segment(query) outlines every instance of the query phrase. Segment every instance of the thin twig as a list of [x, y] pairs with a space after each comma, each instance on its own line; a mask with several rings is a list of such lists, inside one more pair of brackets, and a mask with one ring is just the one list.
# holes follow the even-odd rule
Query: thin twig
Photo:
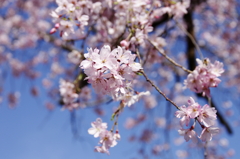
[[190, 38], [192, 42], [195, 46], [202, 60], [204, 59], [203, 54], [201, 51], [201, 50], [194, 37], [183, 27], [177, 22], [176, 21], [177, 26]]
[[162, 55], [173, 64], [176, 66], [189, 73], [191, 73], [193, 72], [187, 69], [181, 65], [177, 63], [172, 59], [169, 57], [158, 48], [150, 39], [147, 39], [154, 47], [158, 52]]
[[142, 70], [138, 72], [142, 73], [146, 80], [148, 82], [160, 93], [163, 97], [173, 105], [179, 110], [180, 110], [182, 109], [178, 106], [171, 100], [157, 87], [147, 76], [144, 71], [145, 70]]
[[207, 153], [207, 143], [209, 142], [206, 142], [204, 148], [204, 159], [207, 159], [208, 154]]
[[142, 65], [143, 65], [139, 51], [139, 46], [136, 47], [136, 52], [138, 59], [139, 57], [139, 61], [142, 67]]
[[208, 97], [208, 103], [210, 107], [212, 107], [211, 104], [211, 97]]

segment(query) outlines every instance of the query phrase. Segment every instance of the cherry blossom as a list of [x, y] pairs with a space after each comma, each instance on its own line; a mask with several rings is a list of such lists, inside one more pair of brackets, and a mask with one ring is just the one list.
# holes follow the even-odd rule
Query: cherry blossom
[[190, 0], [186, 0], [183, 2], [177, 2], [176, 4], [172, 5], [171, 6], [171, 10], [174, 15], [174, 18], [180, 18], [185, 14], [187, 13], [187, 8], [188, 8], [190, 4]]
[[89, 128], [88, 131], [89, 134], [94, 135], [95, 138], [99, 137], [101, 132], [102, 132], [107, 129], [107, 123], [102, 123], [102, 120], [99, 118], [97, 118], [96, 121], [91, 123], [92, 128]]
[[[0, 32], [0, 104], [7, 100], [11, 108], [15, 107], [20, 99], [19, 93], [13, 93], [21, 81], [30, 80], [29, 85], [31, 96], [38, 97], [43, 93], [37, 82], [42, 81], [43, 87], [46, 91], [48, 100], [45, 105], [48, 110], [58, 111], [57, 105], [61, 106], [62, 110], [69, 110], [71, 114], [80, 111], [84, 112], [83, 108], [92, 107], [96, 115], [102, 115], [106, 112], [113, 110], [112, 115], [106, 114], [107, 118], [111, 116], [113, 121], [111, 130], [107, 130], [107, 125], [99, 118], [91, 124], [92, 128], [88, 129], [89, 134], [100, 139], [99, 145], [94, 148], [98, 152], [109, 154], [110, 148], [116, 146], [117, 142], [121, 137], [118, 131], [118, 125], [122, 124], [118, 118], [124, 110], [143, 113], [127, 116], [126, 128], [128, 129], [139, 126], [140, 136], [135, 135], [131, 136], [131, 141], [147, 143], [152, 146], [154, 155], [161, 155], [174, 144], [166, 143], [155, 146], [149, 143], [155, 139], [155, 132], [165, 129], [166, 140], [168, 131], [177, 128], [179, 133], [186, 141], [195, 140], [201, 126], [202, 132], [199, 138], [205, 142], [211, 141], [213, 137], [223, 127], [231, 134], [231, 123], [226, 120], [219, 120], [219, 128], [215, 124], [217, 120], [217, 108], [224, 114], [219, 113], [218, 119], [224, 119], [230, 115], [236, 114], [222, 96], [226, 91], [230, 92], [228, 102], [235, 103], [237, 97], [231, 96], [240, 90], [239, 79], [240, 75], [239, 70], [239, 24], [239, 4], [236, 0], [226, 1], [207, 0], [203, 1], [178, 0], [170, 1], [146, 0], [104, 0], [98, 1], [94, 0], [46, 0], [42, 1], [18, 0], [9, 1], [3, 0], [0, 4], [1, 13], [0, 20], [1, 25]], [[218, 155], [216, 150], [220, 149], [213, 145], [214, 141], [205, 145], [208, 158], [222, 158], [229, 157], [233, 152], [229, 150], [228, 154]], [[175, 115], [180, 121], [171, 120], [172, 113], [171, 104], [177, 108]], [[183, 158], [188, 156], [185, 150], [176, 151], [178, 157]], [[205, 96], [201, 102], [208, 98], [210, 102], [202, 106], [198, 100], [201, 95]], [[190, 91], [182, 90], [181, 84], [176, 89], [177, 83], [183, 83], [181, 79], [185, 79], [184, 84]], [[149, 148], [139, 150], [140, 154], [147, 157]], [[213, 94], [211, 87], [220, 87], [217, 94]], [[165, 98], [169, 103], [164, 117], [165, 103]], [[104, 108], [98, 106], [105, 103], [112, 103]], [[147, 123], [151, 123], [150, 128], [142, 128]], [[185, 106], [186, 95], [191, 96]], [[197, 57], [202, 59], [196, 59], [197, 67], [193, 60]], [[10, 92], [8, 88], [9, 82], [11, 87]], [[139, 102], [142, 97], [144, 104]], [[156, 133], [162, 138], [162, 133]], [[234, 121], [235, 126], [240, 122]], [[18, 80], [11, 80], [12, 76]], [[192, 98], [197, 93], [197, 98]], [[207, 151], [210, 146], [212, 151]]]
[[189, 97], [191, 98], [188, 100], [189, 107], [188, 105], [188, 111], [187, 109], [190, 118], [194, 118], [198, 116], [199, 116], [200, 112], [201, 108], [200, 110], [201, 106], [197, 103], [195, 102], [193, 98]]
[[219, 128], [215, 127], [205, 127], [202, 131], [200, 136], [199, 137], [203, 142], [207, 142], [212, 140], [213, 135], [217, 135], [215, 134], [219, 133]]
[[206, 104], [207, 105], [205, 105], [202, 107], [198, 118], [200, 122], [201, 122], [206, 126], [208, 127], [214, 125], [216, 118], [217, 120], [216, 114], [217, 110], [216, 112], [215, 108], [211, 108], [210, 106]]
[[117, 144], [116, 139], [113, 133], [107, 130], [105, 130], [101, 132], [100, 135], [100, 142], [98, 143], [102, 144], [102, 149], [103, 149], [108, 153], [110, 152], [106, 151], [111, 147], [113, 147]]
[[191, 138], [195, 144], [197, 141], [197, 137], [196, 133], [193, 129], [189, 128], [191, 129], [182, 129], [178, 130], [179, 134], [182, 136], [184, 136], [184, 139], [187, 141], [189, 141]]
[[141, 65], [135, 61], [136, 55], [134, 55], [128, 50], [122, 49], [124, 48], [119, 47], [115, 49], [111, 50], [110, 46], [104, 45], [100, 51], [97, 49], [92, 50], [92, 48], [88, 49], [88, 53], [84, 55], [86, 59], [81, 62], [80, 66], [88, 76], [86, 79], [93, 87], [97, 92], [103, 95], [111, 95], [114, 100], [121, 101], [125, 104], [124, 105], [130, 106], [137, 102], [142, 96], [150, 95], [150, 92], [141, 92], [136, 94], [133, 90], [131, 84], [132, 86], [131, 80], [136, 76], [136, 72], [142, 69]]
[[207, 59], [207, 58], [202, 61], [198, 59], [197, 60], [198, 64], [199, 64], [191, 74], [189, 74], [187, 78], [184, 82], [184, 83], [186, 86], [188, 88], [193, 91], [197, 93], [202, 93], [205, 97], [205, 95], [209, 97], [210, 97], [210, 87], [217, 87], [221, 80], [218, 77], [224, 72], [222, 63], [216, 60], [214, 64], [210, 63], [209, 59]]
[[116, 130], [116, 133], [111, 132], [113, 131], [108, 131], [107, 128], [107, 123], [103, 123], [101, 119], [99, 118], [97, 118], [96, 121], [91, 123], [92, 127], [93, 128], [89, 128], [88, 131], [89, 134], [94, 135], [95, 138], [100, 137], [100, 139], [99, 144], [102, 146], [96, 146], [95, 149], [96, 152], [105, 153], [109, 155], [110, 154], [109, 151], [110, 147], [115, 147], [113, 146], [117, 145], [117, 141], [115, 140], [120, 140], [120, 138], [121, 138], [118, 130]]
[[78, 94], [75, 93], [74, 86], [73, 84], [62, 79], [61, 79], [59, 83], [60, 83], [59, 89], [60, 93], [61, 97], [62, 95], [64, 106], [64, 108], [66, 108], [70, 110], [76, 109], [79, 105], [80, 104], [76, 103], [77, 97], [78, 99]]
[[[206, 104], [202, 107], [196, 102], [194, 100], [191, 96], [188, 101], [188, 107], [184, 106], [181, 106], [180, 108], [181, 110], [176, 111], [175, 115], [177, 118], [181, 118], [180, 123], [180, 124], [182, 128], [179, 130], [178, 131], [181, 136], [184, 136], [184, 138], [187, 142], [188, 141], [191, 139], [193, 139], [195, 143], [197, 141], [196, 137], [197, 135], [195, 131], [194, 130], [196, 122], [197, 120], [200, 124], [200, 125], [203, 129], [201, 134], [199, 138], [203, 141], [211, 141], [213, 135], [217, 134], [217, 133], [219, 130], [219, 128], [215, 127], [209, 127], [214, 125], [216, 118], [217, 120], [216, 113], [217, 111], [213, 108]], [[195, 120], [192, 126], [188, 129], [184, 129], [183, 127], [188, 125], [190, 121], [190, 119], [194, 119]]]
[[176, 111], [175, 115], [177, 118], [181, 118], [180, 121], [180, 125], [183, 127], [185, 124], [187, 127], [190, 121], [190, 117], [188, 113], [188, 110], [186, 106], [181, 106], [180, 108], [182, 109], [178, 111]]

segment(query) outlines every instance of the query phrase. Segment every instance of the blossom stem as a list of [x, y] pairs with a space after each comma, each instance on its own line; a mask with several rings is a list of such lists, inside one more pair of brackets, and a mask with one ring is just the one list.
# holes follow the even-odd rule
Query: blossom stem
[[123, 109], [124, 107], [124, 105], [121, 100], [119, 108], [114, 112], [114, 116], [115, 118], [114, 123], [111, 129], [111, 132], [113, 132], [115, 128], [116, 125], [118, 130], [118, 118], [120, 113]]
[[195, 121], [197, 120], [202, 129], [204, 129], [206, 127], [202, 124], [201, 123], [197, 117], [196, 116]]
[[146, 80], [148, 82], [163, 96], [166, 100], [167, 101], [171, 103], [173, 105], [179, 110], [181, 110], [181, 108], [171, 100], [157, 87], [147, 76], [144, 71], [145, 70], [141, 70], [138, 72], [142, 73]]

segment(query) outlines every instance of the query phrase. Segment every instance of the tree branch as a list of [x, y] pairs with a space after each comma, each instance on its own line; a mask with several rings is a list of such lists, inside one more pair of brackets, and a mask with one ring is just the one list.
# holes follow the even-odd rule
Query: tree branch
[[179, 110], [180, 110], [182, 109], [178, 106], [171, 100], [157, 87], [147, 76], [144, 71], [145, 70], [142, 70], [138, 72], [142, 73], [148, 83], [149, 82], [157, 91], [158, 92], [167, 100], [165, 101], [167, 101], [171, 103], [173, 105]]
[[177, 63], [172, 59], [169, 57], [158, 48], [150, 39], [147, 39], [154, 47], [157, 51], [169, 61], [176, 66], [180, 68], [188, 73], [192, 73], [193, 72], [187, 69], [181, 65]]

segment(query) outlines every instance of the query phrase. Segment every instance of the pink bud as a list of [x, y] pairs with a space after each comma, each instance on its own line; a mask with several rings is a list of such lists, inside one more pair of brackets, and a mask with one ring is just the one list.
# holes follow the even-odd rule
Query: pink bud
[[52, 28], [49, 33], [52, 34], [56, 32], [57, 31], [56, 28]]
[[55, 27], [57, 30], [60, 26], [60, 24], [58, 23], [57, 24], [56, 22]]
[[125, 47], [127, 49], [129, 46], [129, 42], [125, 40], [122, 40], [120, 43], [121, 47]]

